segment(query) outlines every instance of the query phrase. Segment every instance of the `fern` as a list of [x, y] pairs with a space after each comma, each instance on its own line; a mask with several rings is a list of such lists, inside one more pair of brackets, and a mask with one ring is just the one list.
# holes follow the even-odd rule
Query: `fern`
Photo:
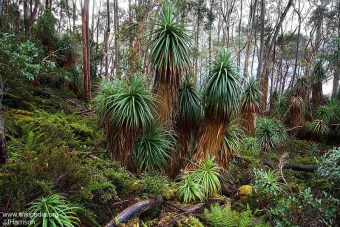
[[204, 216], [207, 220], [210, 226], [215, 227], [237, 227], [237, 221], [236, 216], [237, 218], [237, 213], [236, 211], [232, 211], [231, 208], [230, 204], [227, 204], [223, 209], [217, 204], [213, 204], [215, 205], [211, 205], [210, 210], [206, 209], [205, 208], [204, 215]]
[[246, 210], [240, 212], [240, 213], [236, 211], [231, 209], [231, 205], [230, 204], [226, 204], [226, 206], [222, 209], [218, 204], [215, 204], [211, 205], [210, 210], [206, 209], [205, 208], [204, 215], [204, 216], [209, 224], [209, 226], [216, 227], [241, 227], [262, 226], [267, 226], [266, 224], [261, 221], [263, 220], [257, 221], [255, 224], [253, 220], [254, 216], [252, 210], [251, 210], [248, 205]]

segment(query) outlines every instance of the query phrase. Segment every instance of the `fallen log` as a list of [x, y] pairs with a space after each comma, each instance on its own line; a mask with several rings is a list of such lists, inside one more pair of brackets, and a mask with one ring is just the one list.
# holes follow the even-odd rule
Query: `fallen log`
[[158, 226], [163, 227], [167, 227], [172, 226], [184, 216], [195, 213], [197, 211], [204, 207], [207, 204], [205, 203], [201, 203], [194, 205], [190, 205], [184, 208], [178, 206], [168, 202], [164, 204], [167, 205], [168, 205], [181, 211], [183, 212], [174, 216], [169, 219], [165, 217], [163, 217], [159, 220], [158, 225]]
[[[316, 171], [317, 167], [318, 166], [306, 165], [294, 165], [286, 164], [282, 167], [285, 169], [289, 169], [297, 171], [310, 172], [312, 173]], [[273, 164], [270, 162], [265, 160], [261, 160], [260, 163], [261, 164], [268, 166], [272, 168], [274, 168]]]
[[139, 215], [149, 209], [162, 205], [164, 202], [163, 200], [149, 199], [148, 199], [136, 203], [131, 206], [128, 207], [118, 214], [118, 215], [105, 225], [105, 227], [113, 227], [118, 225], [119, 224], [128, 222], [131, 218]]

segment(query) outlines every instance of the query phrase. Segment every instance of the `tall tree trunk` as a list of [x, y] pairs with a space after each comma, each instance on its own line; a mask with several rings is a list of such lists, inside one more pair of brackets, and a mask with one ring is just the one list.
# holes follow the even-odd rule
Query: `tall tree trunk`
[[[332, 94], [332, 98], [335, 98], [337, 95], [339, 91], [339, 86], [340, 68], [340, 58], [338, 57], [335, 63], [334, 77], [333, 82]], [[340, 3], [337, 3], [338, 18], [338, 37], [340, 37]], [[340, 52], [340, 44], [338, 40], [337, 47], [338, 52]]]
[[84, 0], [82, 8], [82, 35], [83, 55], [83, 63], [84, 81], [84, 85], [85, 101], [89, 103], [91, 102], [91, 90], [90, 69], [90, 59], [89, 38], [89, 16], [88, 18], [89, 12], [89, 0]]
[[247, 34], [246, 49], [245, 59], [244, 68], [244, 81], [246, 81], [248, 77], [248, 70], [249, 64], [250, 50], [252, 39], [251, 35], [254, 27], [253, 18], [254, 18], [257, 4], [257, 0], [253, 3], [253, 0], [251, 0], [250, 7], [249, 17], [248, 22]]
[[28, 0], [24, 0], [23, 2], [24, 18], [24, 22], [25, 36], [28, 36], [29, 34], [29, 21], [28, 10], [29, 12], [28, 5]]
[[257, 79], [260, 80], [261, 78], [261, 74], [263, 58], [264, 48], [264, 34], [265, 12], [265, 0], [261, 0], [261, 26], [260, 45], [260, 49], [258, 65], [257, 74]]
[[240, 67], [241, 55], [241, 29], [242, 21], [243, 5], [243, 0], [240, 0], [240, 15], [238, 29], [238, 45], [237, 62], [237, 66]]
[[2, 16], [3, 12], [3, 0], [0, 0], [0, 16]]
[[0, 164], [4, 164], [7, 160], [8, 156], [7, 155], [6, 144], [5, 129], [6, 131], [4, 124], [4, 118], [2, 114], [2, 101], [3, 97], [4, 87], [2, 76], [0, 76]]
[[271, 58], [271, 52], [276, 41], [279, 32], [283, 22], [288, 12], [288, 11], [292, 5], [294, 0], [289, 0], [289, 1], [283, 12], [279, 18], [279, 21], [275, 27], [273, 36], [271, 38], [269, 45], [266, 45], [266, 49], [262, 68], [263, 68], [262, 72], [262, 76], [261, 83], [263, 97], [262, 104], [262, 111], [265, 112], [266, 110], [267, 105], [268, 89], [269, 76], [271, 68], [271, 65], [273, 62]]
[[72, 1], [73, 3], [72, 9], [73, 13], [73, 30], [75, 33], [76, 27], [77, 13], [77, 8], [76, 10], [77, 6], [77, 0], [74, 0]]
[[194, 73], [195, 75], [194, 76], [196, 77], [198, 73], [198, 61], [199, 45], [199, 41], [200, 25], [200, 6], [196, 6], [198, 7], [197, 11], [196, 26], [196, 32], [195, 43], [197, 54], [196, 52], [197, 56], [195, 56], [195, 61], [194, 59], [195, 64], [194, 69], [195, 67], [195, 73]]
[[118, 4], [118, 0], [114, 0], [114, 20], [115, 36], [114, 43], [115, 57], [115, 61], [116, 77], [117, 75], [119, 79], [120, 78], [120, 74], [119, 57], [119, 41], [118, 43], [119, 35], [119, 20], [118, 11], [119, 7]]
[[299, 0], [298, 5], [298, 12], [297, 10], [299, 24], [298, 27], [298, 34], [296, 46], [295, 61], [293, 75], [293, 82], [296, 76], [298, 63], [299, 51], [300, 40], [301, 24], [302, 22], [301, 17], [301, 13], [300, 8], [301, 10], [300, 4], [300, 0]]
[[109, 0], [107, 0], [107, 5], [106, 3], [107, 11], [107, 25], [104, 37], [104, 53], [105, 71], [105, 76], [106, 80], [109, 80], [109, 74], [108, 69], [109, 69], [108, 52], [109, 43], [110, 27], [110, 13]]

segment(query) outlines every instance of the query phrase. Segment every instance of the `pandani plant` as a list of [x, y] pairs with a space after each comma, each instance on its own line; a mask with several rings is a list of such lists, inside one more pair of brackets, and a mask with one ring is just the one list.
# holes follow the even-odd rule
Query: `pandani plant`
[[117, 80], [113, 82], [104, 82], [100, 85], [98, 95], [94, 98], [97, 114], [101, 123], [103, 126], [107, 135], [112, 156], [116, 160], [127, 166], [129, 163], [134, 142], [143, 130], [149, 126], [153, 121], [155, 114], [155, 104], [156, 100], [153, 94], [148, 88], [145, 77], [139, 75], [135, 75], [131, 78], [127, 78], [124, 80]]
[[[43, 197], [34, 202], [31, 203], [28, 212], [32, 215], [31, 224], [28, 226], [60, 226], [71, 227], [80, 225], [80, 220], [78, 217], [77, 213], [82, 213], [89, 217], [93, 221], [94, 221], [92, 213], [86, 210], [80, 206], [71, 204], [66, 198], [62, 196], [57, 194], [52, 195], [47, 197]], [[94, 222], [94, 225], [98, 225], [98, 224]]]
[[178, 90], [182, 77], [190, 63], [189, 56], [189, 52], [191, 44], [191, 39], [187, 27], [178, 17], [176, 13], [174, 4], [167, 0], [159, 14], [156, 24], [156, 29], [151, 33], [152, 39], [151, 43], [150, 60], [152, 66], [155, 71], [153, 90], [160, 101], [157, 105], [157, 110], [159, 115], [160, 121], [170, 126], [177, 110]]
[[292, 93], [287, 111], [284, 116], [284, 120], [286, 124], [293, 128], [297, 128], [291, 131], [292, 135], [293, 134], [297, 133], [298, 129], [299, 126], [303, 126], [305, 122], [305, 106], [307, 101], [308, 87], [308, 82], [306, 77], [302, 77], [297, 79], [297, 81], [292, 90]]
[[321, 60], [317, 62], [312, 73], [311, 79], [312, 89], [312, 100], [313, 108], [315, 109], [319, 107], [322, 104], [323, 100], [322, 82], [326, 79], [326, 75], [325, 71], [323, 67], [323, 63]]
[[204, 117], [200, 126], [198, 140], [195, 148], [195, 152], [192, 158], [194, 162], [205, 159], [208, 155], [215, 157], [217, 162], [224, 166], [226, 165], [227, 156], [225, 158], [225, 153], [220, 151], [225, 133], [231, 118], [232, 113], [239, 109], [240, 98], [239, 94], [240, 88], [240, 80], [237, 68], [232, 58], [231, 54], [228, 50], [224, 49], [220, 51], [217, 57], [213, 62], [210, 70], [209, 77], [205, 86], [203, 100], [205, 107]]
[[178, 99], [179, 106], [178, 113], [176, 119], [175, 129], [177, 133], [177, 144], [178, 142], [177, 152], [173, 152], [171, 158], [171, 162], [170, 167], [168, 172], [171, 176], [175, 176], [183, 166], [185, 159], [189, 157], [193, 142], [197, 133], [198, 127], [202, 117], [202, 102], [201, 93], [197, 89], [193, 81], [189, 75], [185, 75], [179, 90], [179, 101]]
[[244, 131], [243, 131], [238, 119], [233, 119], [229, 124], [227, 129], [223, 140], [223, 144], [221, 150], [224, 154], [223, 157], [225, 158], [224, 163], [226, 163], [231, 159], [229, 158], [235, 155], [240, 151], [242, 142], [245, 137], [245, 135]]
[[255, 77], [251, 77], [248, 81], [242, 97], [241, 105], [242, 125], [244, 130], [247, 135], [254, 135], [255, 131], [256, 122], [256, 114], [258, 114], [260, 110], [261, 98], [261, 93], [259, 88]]
[[135, 167], [139, 173], [143, 170], [160, 170], [164, 169], [167, 165], [171, 154], [174, 150], [174, 146], [175, 148], [173, 133], [168, 131], [162, 126], [157, 123], [152, 123], [150, 126], [146, 127], [133, 144], [132, 161], [133, 166], [131, 168]]

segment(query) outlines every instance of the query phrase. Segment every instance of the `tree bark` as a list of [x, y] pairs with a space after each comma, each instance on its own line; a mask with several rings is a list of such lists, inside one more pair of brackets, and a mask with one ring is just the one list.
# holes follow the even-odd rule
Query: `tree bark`
[[119, 79], [120, 78], [120, 74], [119, 57], [119, 41], [118, 43], [119, 35], [119, 22], [118, 11], [119, 7], [118, 4], [118, 0], [114, 0], [114, 22], [115, 34], [114, 45], [115, 55], [115, 59], [114, 63], [116, 71], [116, 75]]
[[263, 97], [262, 104], [262, 111], [265, 112], [267, 107], [268, 87], [269, 78], [269, 74], [271, 69], [271, 65], [273, 61], [271, 59], [271, 52], [276, 41], [279, 32], [283, 22], [288, 12], [288, 11], [292, 5], [294, 0], [289, 0], [286, 7], [285, 8], [279, 19], [279, 21], [275, 27], [273, 37], [272, 35], [270, 43], [267, 45], [266, 43], [266, 49], [262, 69], [263, 67], [261, 78], [261, 84]]
[[4, 86], [2, 76], [0, 76], [0, 164], [2, 164], [6, 163], [8, 157], [7, 153], [6, 144], [6, 139], [5, 134], [6, 130], [4, 124], [4, 119], [2, 113], [2, 102], [3, 98]]
[[128, 222], [132, 217], [139, 215], [145, 211], [158, 206], [162, 205], [165, 202], [161, 200], [152, 199], [148, 199], [136, 203], [131, 206], [128, 207], [118, 214], [118, 215], [105, 225], [105, 227], [113, 227], [118, 225], [119, 224]]
[[[335, 63], [334, 77], [333, 82], [332, 94], [332, 98], [335, 98], [337, 95], [339, 91], [340, 67], [340, 58], [338, 57]], [[338, 37], [340, 37], [340, 3], [337, 3], [338, 19]], [[338, 52], [340, 52], [340, 43], [338, 40], [337, 47]]]
[[255, 3], [251, 2], [250, 7], [249, 17], [248, 24], [247, 33], [246, 50], [244, 68], [244, 80], [246, 81], [248, 77], [249, 58], [250, 56], [250, 48], [252, 40], [251, 34], [254, 27], [253, 19], [255, 16], [255, 12], [257, 4], [257, 0], [255, 0]]
[[298, 63], [299, 50], [300, 40], [301, 24], [302, 23], [301, 18], [301, 13], [300, 0], [299, 0], [298, 5], [298, 9], [297, 11], [299, 24], [298, 27], [298, 35], [297, 39], [296, 48], [295, 61], [293, 75], [293, 82], [296, 76]]
[[261, 26], [260, 43], [260, 49], [258, 65], [257, 74], [257, 79], [260, 80], [261, 78], [261, 74], [263, 58], [264, 46], [264, 35], [265, 11], [265, 0], [261, 0]]
[[82, 8], [82, 35], [83, 55], [83, 63], [84, 81], [84, 85], [85, 101], [88, 103], [92, 102], [91, 101], [91, 90], [90, 69], [90, 58], [89, 37], [89, 16], [88, 18], [89, 12], [89, 0], [84, 0], [84, 2]]
[[107, 81], [111, 78], [109, 78], [109, 73], [108, 68], [109, 70], [108, 52], [109, 43], [110, 27], [110, 13], [109, 0], [107, 0], [107, 5], [106, 3], [107, 11], [107, 25], [104, 37], [104, 53], [105, 71], [105, 77]]

